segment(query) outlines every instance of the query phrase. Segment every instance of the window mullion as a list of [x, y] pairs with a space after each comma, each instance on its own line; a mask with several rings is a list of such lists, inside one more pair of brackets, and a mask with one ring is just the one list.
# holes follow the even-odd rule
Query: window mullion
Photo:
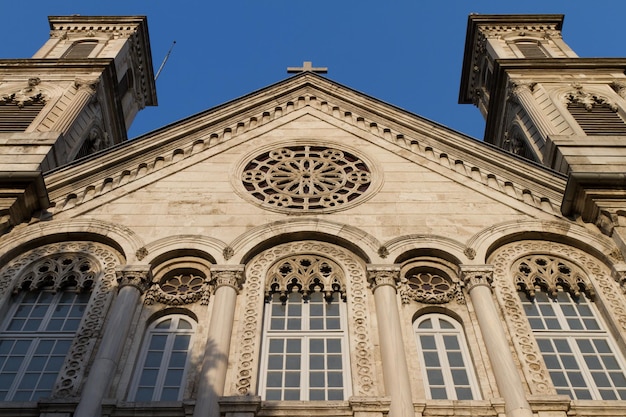
[[436, 343], [437, 352], [440, 359], [440, 364], [445, 386], [446, 394], [450, 399], [456, 399], [456, 393], [452, 377], [451, 370], [445, 347], [443, 335], [440, 328], [437, 333], [434, 334]]
[[14, 340], [22, 340], [26, 339], [31, 341], [28, 349], [24, 355], [24, 358], [20, 367], [16, 372], [16, 376], [13, 382], [12, 386], [9, 390], [7, 394], [7, 399], [11, 400], [17, 391], [18, 388], [32, 359], [34, 352], [40, 341], [40, 337], [32, 336], [34, 337], [22, 338], [17, 338]]

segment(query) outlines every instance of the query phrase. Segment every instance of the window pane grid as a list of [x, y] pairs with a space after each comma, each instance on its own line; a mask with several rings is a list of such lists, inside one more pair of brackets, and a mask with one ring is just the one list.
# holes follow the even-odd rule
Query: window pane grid
[[50, 396], [58, 375], [62, 367], [90, 297], [88, 293], [38, 291], [40, 292], [22, 292], [7, 316], [0, 341], [0, 401], [35, 401], [40, 398]]
[[[568, 292], [559, 291], [555, 299], [551, 299], [543, 292], [538, 291], [532, 301], [521, 291], [520, 296], [547, 368], [557, 392], [575, 399], [626, 400], [626, 376], [622, 360], [617, 354], [610, 336], [604, 329], [591, 304], [583, 293], [576, 301]], [[557, 326], [550, 326], [550, 320], [558, 322]]]
[[465, 348], [465, 342], [460, 329], [445, 316], [436, 314], [429, 314], [416, 322], [416, 332], [418, 347], [422, 357], [422, 370], [429, 398], [436, 399], [470, 400], [480, 398], [475, 377], [469, 367], [471, 363]]
[[[345, 385], [345, 374], [348, 370], [345, 360], [343, 309], [338, 294], [334, 294], [328, 301], [321, 292], [313, 292], [306, 301], [301, 294], [295, 292], [288, 295], [284, 304], [279, 294], [273, 294], [267, 309], [266, 321], [269, 325], [266, 334], [263, 377], [260, 384], [266, 400], [278, 400], [282, 401], [297, 400], [343, 400], [347, 397]], [[288, 324], [291, 319], [298, 321], [298, 326]]]
[[143, 352], [143, 358], [140, 362], [142, 366], [136, 378], [132, 392], [131, 399], [138, 402], [161, 401], [180, 401], [185, 383], [184, 382], [194, 327], [183, 317], [175, 316], [156, 323], [148, 331]]

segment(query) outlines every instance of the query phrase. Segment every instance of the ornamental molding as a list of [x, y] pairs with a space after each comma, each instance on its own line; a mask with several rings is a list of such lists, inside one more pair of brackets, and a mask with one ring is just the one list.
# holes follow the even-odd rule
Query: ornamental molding
[[207, 305], [212, 291], [212, 287], [209, 279], [205, 277], [199, 272], [195, 272], [177, 271], [177, 273], [170, 274], [159, 282], [153, 282], [149, 289], [145, 292], [144, 305], [152, 305], [158, 302], [165, 305], [176, 306], [194, 303], [200, 301], [200, 305]]
[[[64, 242], [37, 247], [11, 260], [0, 272], [0, 300], [6, 300], [11, 288], [22, 288], [29, 291], [31, 286], [25, 283], [29, 280], [25, 276], [33, 277], [34, 268], [43, 265], [49, 269], [40, 275], [55, 272], [55, 277], [52, 281], [61, 288], [74, 282], [78, 283], [78, 289], [91, 290], [91, 296], [78, 329], [55, 384], [52, 393], [52, 398], [73, 398], [79, 396], [82, 383], [90, 359], [94, 353], [95, 346], [101, 334], [107, 312], [113, 298], [116, 279], [115, 270], [122, 256], [110, 248], [93, 242]], [[35, 279], [35, 281], [45, 283], [47, 279]], [[79, 272], [84, 273], [85, 277], [76, 277]]]
[[367, 288], [366, 273], [364, 265], [351, 253], [339, 247], [327, 243], [310, 241], [298, 241], [275, 246], [257, 255], [246, 267], [246, 281], [243, 287], [242, 314], [237, 334], [238, 342], [233, 357], [238, 359], [235, 365], [236, 371], [233, 392], [237, 395], [254, 395], [259, 364], [262, 324], [262, 312], [264, 308], [265, 299], [266, 277], [274, 265], [297, 254], [324, 257], [336, 263], [348, 278], [346, 282], [346, 300], [348, 307], [349, 337], [352, 373], [353, 377], [353, 391], [355, 395], [367, 396], [378, 395], [376, 360], [373, 354], [375, 350], [371, 335], [370, 310], [372, 306], [371, 296]]
[[[200, 160], [199, 153], [205, 153], [204, 158], [210, 157], [213, 152], [204, 152], [217, 147], [222, 151], [226, 142], [236, 142], [253, 130], [270, 128], [270, 124], [280, 119], [295, 117], [294, 113], [307, 108], [319, 117], [330, 117], [352, 128], [402, 148], [404, 153], [425, 158], [445, 172], [451, 171], [449, 175], [462, 176], [465, 182], [478, 183], [520, 203], [550, 214], [559, 214], [555, 207], [559, 207], [566, 181], [550, 174], [536, 173], [542, 180], [532, 182], [524, 176], [511, 175], [511, 170], [503, 171], [496, 165], [491, 166], [488, 160], [467, 155], [452, 145], [447, 145], [447, 133], [436, 141], [423, 133], [407, 134], [415, 128], [394, 124], [388, 119], [360, 116], [353, 107], [342, 107], [328, 100], [320, 90], [315, 94], [305, 92], [297, 96], [284, 98], [272, 108], [235, 120], [231, 118], [211, 126], [209, 131], [205, 130], [174, 140], [166, 132], [151, 139], [158, 141], [167, 141], [167, 146], [163, 145], [160, 151], [147, 153], [138, 151], [130, 158], [126, 149], [112, 150], [108, 157], [115, 157], [115, 152], [119, 152], [120, 164], [115, 172], [103, 171], [94, 165], [91, 177], [80, 181], [81, 187], [77, 189], [72, 185], [67, 185], [68, 172], [56, 179], [56, 174], [48, 178], [50, 199], [53, 204], [49, 211], [55, 214], [71, 209], [88, 210], [92, 201], [113, 191], [122, 186], [139, 188], [145, 184], [145, 177], [177, 164], [183, 168]], [[370, 160], [366, 164], [374, 170], [373, 181], [379, 180], [378, 170]], [[337, 145], [351, 153], [363, 157], [358, 151]], [[85, 166], [81, 170], [72, 175], [84, 176]], [[243, 193], [242, 187], [237, 179], [236, 189]], [[270, 149], [260, 149], [249, 157]], [[301, 144], [311, 144], [310, 140], [301, 140]], [[371, 194], [378, 187], [375, 183], [371, 188]], [[249, 198], [246, 190], [244, 197]]]
[[[541, 256], [563, 261], [573, 268], [573, 272], [568, 279], [571, 284], [579, 284], [577, 273], [584, 274], [585, 285], [596, 294], [596, 299], [606, 307], [607, 319], [615, 324], [621, 335], [626, 334], [626, 299], [616, 281], [619, 277], [612, 277], [607, 267], [595, 258], [578, 249], [555, 242], [531, 241], [520, 241], [503, 246], [495, 251], [489, 258], [494, 267], [493, 280], [494, 293], [503, 311], [503, 316], [525, 376], [532, 395], [555, 395], [556, 393], [527, 319], [517, 289], [526, 290], [517, 286], [514, 265], [519, 265], [521, 260]], [[556, 281], [559, 275], [557, 272], [549, 281]], [[554, 272], [554, 267], [546, 270]], [[552, 266], [559, 265], [557, 260]]]
[[48, 98], [42, 89], [38, 87], [41, 82], [40, 78], [34, 77], [28, 79], [27, 86], [22, 88], [17, 91], [10, 93], [6, 93], [0, 94], [0, 105], [14, 104], [21, 108], [38, 103], [45, 104]]

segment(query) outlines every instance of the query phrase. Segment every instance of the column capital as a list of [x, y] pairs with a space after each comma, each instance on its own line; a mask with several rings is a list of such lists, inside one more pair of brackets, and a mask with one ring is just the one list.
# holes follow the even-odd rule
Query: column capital
[[235, 291], [239, 292], [244, 281], [244, 271], [245, 265], [241, 264], [236, 265], [215, 265], [211, 266], [211, 281], [213, 282], [215, 290], [222, 286], [227, 286], [232, 287]]
[[482, 286], [487, 286], [491, 291], [491, 287], [493, 280], [493, 272], [494, 268], [493, 265], [460, 265], [461, 278], [469, 294], [475, 287]]
[[99, 79], [92, 79], [76, 78], [74, 81], [74, 85], [77, 90], [84, 91], [90, 94], [95, 94], [96, 90], [99, 83]]
[[380, 265], [370, 264], [367, 267], [368, 281], [373, 291], [382, 286], [391, 286], [395, 290], [400, 279], [400, 266], [396, 264], [384, 264]]
[[116, 276], [120, 290], [123, 286], [131, 286], [137, 288], [142, 293], [147, 289], [152, 277], [151, 269], [150, 265], [121, 265], [116, 268]]

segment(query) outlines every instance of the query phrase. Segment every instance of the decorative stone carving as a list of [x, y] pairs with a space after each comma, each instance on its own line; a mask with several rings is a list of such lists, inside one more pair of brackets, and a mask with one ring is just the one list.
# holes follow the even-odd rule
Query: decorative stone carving
[[[26, 282], [23, 274], [28, 275], [36, 265], [45, 265], [56, 273], [57, 277], [64, 276], [68, 281], [63, 281], [59, 278], [54, 280], [61, 288], [75, 280], [78, 285], [87, 290], [87, 285], [91, 285], [92, 295], [85, 311], [80, 325], [58, 377], [52, 393], [53, 398], [77, 397], [87, 365], [102, 329], [105, 317], [113, 296], [113, 289], [115, 285], [115, 268], [122, 256], [107, 246], [89, 242], [65, 242], [42, 246], [22, 254], [10, 262], [0, 273], [0, 299], [10, 287], [24, 288]], [[84, 272], [87, 277], [79, 279], [76, 274]], [[49, 271], [42, 271], [42, 275], [47, 275]], [[43, 258], [50, 262], [40, 262]], [[48, 282], [44, 279], [37, 282]]]
[[228, 246], [223, 249], [223, 256], [225, 260], [227, 260], [231, 259], [234, 255], [234, 250], [232, 247]]
[[619, 94], [622, 98], [626, 98], [626, 81], [621, 80], [619, 81], [614, 81], [610, 84], [611, 88]]
[[19, 108], [36, 103], [45, 103], [46, 97], [42, 91], [42, 90], [37, 87], [40, 83], [40, 79], [36, 77], [28, 79], [28, 86], [14, 93], [0, 95], [0, 104], [16, 104]]
[[590, 93], [583, 89], [582, 85], [576, 84], [571, 85], [575, 89], [564, 96], [565, 102], [567, 104], [582, 104], [587, 111], [591, 111], [594, 105], [608, 105], [613, 112], [618, 112], [618, 106], [610, 100], [608, 98]]
[[123, 286], [131, 286], [137, 289], [142, 293], [146, 291], [151, 279], [151, 273], [148, 265], [126, 265], [119, 267], [116, 271], [116, 276], [120, 290]]
[[339, 209], [358, 199], [369, 189], [372, 181], [370, 168], [362, 159], [349, 152], [324, 146], [311, 146], [305, 145], [278, 148], [259, 155], [246, 164], [241, 175], [241, 180], [244, 188], [262, 207], [283, 212], [304, 211], [322, 212]]
[[94, 284], [95, 279], [98, 272], [98, 263], [91, 256], [79, 253], [59, 253], [44, 257], [32, 263], [27, 270], [22, 272], [14, 288], [14, 293], [24, 290], [34, 291], [46, 288], [58, 291], [62, 291], [64, 287], [74, 287], [80, 291], [89, 291]]
[[[597, 260], [583, 251], [556, 242], [520, 241], [499, 248], [489, 258], [494, 266], [494, 292], [504, 311], [503, 315], [510, 332], [532, 395], [554, 395], [555, 391], [526, 317], [517, 290], [513, 276], [516, 272], [512, 267], [522, 259], [526, 259], [540, 253], [547, 257], [563, 260], [584, 274], [585, 292], [595, 289], [596, 297], [601, 298], [610, 320], [615, 323], [621, 332], [626, 332], [626, 301], [617, 284], [606, 268]], [[574, 273], [573, 278], [567, 278], [571, 283], [580, 284]], [[565, 276], [571, 277], [572, 273]]]
[[380, 246], [378, 250], [378, 255], [383, 259], [387, 258], [388, 255], [389, 257], [389, 251], [387, 247], [385, 246]]
[[237, 351], [234, 357], [238, 358], [235, 386], [237, 395], [253, 395], [260, 352], [261, 317], [264, 301], [265, 278], [269, 269], [278, 261], [291, 256], [295, 253], [314, 254], [332, 259], [343, 269], [345, 276], [349, 277], [346, 284], [348, 310], [350, 349], [354, 394], [365, 396], [377, 395], [376, 388], [375, 360], [372, 354], [374, 348], [370, 334], [369, 311], [370, 295], [366, 288], [365, 268], [349, 251], [324, 242], [299, 241], [276, 246], [256, 256], [246, 267], [246, 272], [244, 312], [238, 332], [240, 338]]
[[302, 293], [306, 300], [309, 294], [318, 290], [324, 293], [327, 298], [331, 298], [333, 292], [339, 292], [345, 300], [345, 278], [342, 269], [334, 262], [324, 257], [313, 255], [300, 255], [287, 258], [275, 264], [268, 272], [266, 280], [265, 295], [268, 301], [272, 293], [280, 293], [282, 299], [286, 299], [288, 293], [295, 291]]
[[555, 298], [559, 287], [571, 293], [574, 297], [578, 297], [582, 289], [591, 299], [593, 296], [593, 289], [584, 273], [575, 265], [561, 258], [548, 255], [531, 255], [520, 259], [513, 264], [512, 269], [513, 277], [515, 285], [521, 290], [526, 292], [530, 297], [534, 297], [535, 293], [535, 286], [539, 286]]
[[399, 289], [399, 293], [403, 304], [407, 304], [412, 300], [423, 303], [430, 304], [440, 304], [447, 303], [455, 299], [460, 303], [464, 303], [464, 298], [459, 286], [449, 278], [443, 275], [429, 272], [420, 272], [416, 273], [412, 268], [403, 278]]
[[168, 305], [181, 305], [193, 303], [199, 300], [209, 299], [211, 291], [211, 287], [209, 284], [209, 280], [198, 272], [193, 272], [181, 271], [179, 273], [175, 272], [168, 275], [158, 283], [151, 286], [146, 292], [144, 300], [144, 304], [151, 305], [157, 302]]
[[141, 261], [142, 260], [149, 254], [148, 250], [144, 247], [142, 247], [138, 249], [135, 254], [136, 258]]
[[475, 258], [476, 254], [476, 250], [470, 247], [468, 247], [464, 249], [464, 254], [466, 255], [468, 259], [472, 260]]
[[216, 289], [222, 286], [227, 286], [232, 287], [235, 291], [239, 292], [241, 288], [243, 281], [244, 276], [243, 273], [243, 267], [239, 266], [216, 266], [211, 272], [213, 285]]
[[478, 286], [485, 286], [491, 289], [491, 285], [493, 281], [493, 268], [490, 266], [476, 266], [471, 265], [467, 266], [462, 266], [461, 272], [461, 276], [465, 287], [468, 293], [472, 291], [472, 289]]
[[395, 290], [397, 287], [397, 285], [400, 280], [400, 270], [399, 266], [395, 265], [391, 265], [377, 266], [370, 265], [368, 268], [368, 281], [370, 284], [372, 291], [375, 292], [378, 287], [385, 286], [392, 286]]
[[76, 78], [74, 82], [75, 88], [80, 91], [85, 91], [91, 95], [96, 93], [99, 82], [99, 79], [88, 79]]

